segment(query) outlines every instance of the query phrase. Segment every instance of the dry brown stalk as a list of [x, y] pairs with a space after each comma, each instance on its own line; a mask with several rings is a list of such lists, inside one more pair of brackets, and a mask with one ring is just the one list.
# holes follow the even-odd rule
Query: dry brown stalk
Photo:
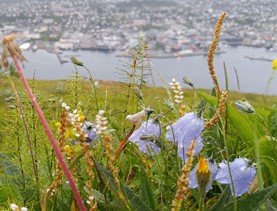
[[[60, 124], [59, 133], [58, 146], [61, 153], [64, 153], [64, 144], [66, 140], [66, 136], [67, 120], [67, 111], [63, 110], [61, 113], [60, 118]], [[63, 176], [63, 171], [58, 161], [56, 164], [56, 176], [53, 181], [49, 188], [47, 190], [48, 193], [50, 193], [49, 195], [50, 197], [58, 193], [58, 188], [61, 184], [61, 180]]]
[[228, 93], [227, 91], [222, 91], [220, 96], [219, 103], [218, 107], [213, 117], [207, 122], [206, 121], [204, 126], [207, 130], [207, 128], [211, 128], [212, 126], [216, 124], [223, 115], [226, 109], [226, 104]]
[[118, 193], [120, 201], [123, 203], [126, 208], [128, 208], [128, 205], [124, 196], [121, 190], [120, 189], [120, 182], [118, 178], [118, 168], [115, 166], [116, 162], [116, 155], [115, 155], [113, 147], [111, 143], [112, 139], [110, 135], [108, 134], [104, 134], [103, 145], [105, 148], [105, 154], [108, 159], [108, 168], [112, 173], [114, 178], [114, 182], [117, 184], [118, 188]]
[[182, 174], [181, 175], [178, 179], [177, 184], [178, 188], [174, 199], [172, 202], [172, 211], [177, 211], [180, 209], [182, 202], [183, 201], [188, 199], [189, 194], [189, 190], [188, 185], [189, 177], [192, 166], [193, 157], [194, 149], [196, 145], [196, 141], [194, 140], [193, 140], [186, 153], [187, 155], [187, 159], [185, 164], [181, 170]]
[[225, 12], [223, 12], [220, 17], [219, 17], [216, 25], [215, 28], [213, 40], [211, 44], [210, 48], [208, 52], [208, 65], [210, 72], [210, 74], [212, 78], [214, 84], [218, 95], [220, 95], [221, 90], [218, 83], [217, 77], [215, 71], [214, 62], [213, 64], [214, 59], [214, 55], [220, 36], [221, 29], [225, 18], [227, 15], [227, 13]]

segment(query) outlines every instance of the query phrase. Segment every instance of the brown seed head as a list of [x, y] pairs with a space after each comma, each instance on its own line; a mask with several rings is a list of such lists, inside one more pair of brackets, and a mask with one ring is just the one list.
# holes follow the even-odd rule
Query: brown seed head
[[16, 44], [14, 40], [14, 36], [10, 35], [7, 35], [2, 38], [3, 51], [2, 54], [2, 64], [6, 70], [8, 66], [8, 59], [7, 61], [8, 54], [12, 57], [14, 57], [21, 61], [21, 62], [26, 61], [27, 61], [25, 57], [22, 54], [21, 50], [17, 44]]

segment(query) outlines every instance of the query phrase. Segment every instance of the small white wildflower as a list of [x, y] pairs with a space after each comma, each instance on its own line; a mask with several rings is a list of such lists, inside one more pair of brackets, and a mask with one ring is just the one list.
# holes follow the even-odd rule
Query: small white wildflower
[[10, 209], [15, 211], [16, 210], [18, 209], [18, 206], [15, 204], [10, 204]]
[[89, 200], [92, 201], [94, 200], [94, 197], [93, 196], [89, 196]]
[[73, 112], [73, 114], [77, 114], [77, 110], [76, 108]]
[[132, 121], [135, 125], [141, 123], [142, 119], [146, 116], [146, 111], [144, 110], [141, 111], [135, 114], [131, 115], [127, 115], [126, 118], [128, 120]]
[[181, 87], [179, 82], [176, 82], [175, 78], [174, 80], [173, 78], [171, 83], [168, 84], [170, 84], [172, 89], [175, 96], [173, 97], [175, 98], [174, 102], [177, 104], [181, 104], [182, 101], [181, 101], [183, 98], [183, 94], [182, 87]]
[[28, 208], [24, 207], [23, 208], [22, 206], [21, 211], [28, 211]]
[[75, 134], [76, 137], [80, 137], [80, 134], [78, 133]]
[[90, 205], [91, 203], [91, 201], [87, 200], [86, 203]]
[[108, 122], [107, 119], [107, 117], [104, 117], [105, 110], [104, 112], [104, 110], [100, 110], [98, 114], [97, 116], [96, 114], [96, 122], [97, 134], [104, 134], [106, 132], [107, 128], [107, 126], [106, 126]]
[[98, 114], [99, 115], [101, 116], [104, 115], [105, 111], [104, 110], [100, 110]]
[[70, 108], [71, 107], [67, 106], [66, 105], [65, 110], [69, 111], [67, 110], [70, 110]]
[[66, 108], [67, 105], [63, 102], [62, 104], [62, 108]]
[[87, 138], [88, 136], [87, 132], [85, 135], [84, 133], [84, 137]]

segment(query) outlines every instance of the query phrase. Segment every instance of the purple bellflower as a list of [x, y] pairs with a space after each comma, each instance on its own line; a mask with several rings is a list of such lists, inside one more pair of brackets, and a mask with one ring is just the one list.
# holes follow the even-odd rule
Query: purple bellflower
[[94, 140], [96, 138], [97, 134], [97, 130], [94, 125], [94, 124], [88, 121], [85, 121], [83, 124], [82, 128], [83, 130], [87, 135], [87, 137], [86, 142], [90, 142]]
[[[207, 193], [211, 188], [212, 190], [212, 182], [215, 178], [218, 170], [217, 166], [206, 159], [205, 160], [205, 164], [206, 162], [207, 167], [203, 166], [203, 161], [201, 163], [201, 160], [198, 162], [190, 173], [189, 180], [189, 188], [198, 188], [199, 186], [199, 180], [201, 180], [201, 178], [196, 178], [199, 177], [199, 171], [203, 176], [207, 175], [207, 178], [202, 178], [202, 180], [206, 180], [205, 189]], [[197, 177], [197, 173], [198, 171], [198, 175]], [[207, 172], [204, 171], [206, 170]], [[209, 172], [208, 174], [206, 173]]]
[[[139, 128], [130, 136], [129, 140], [134, 143], [138, 142], [138, 146], [141, 152], [150, 155], [159, 154], [160, 152], [160, 148], [155, 142], [155, 138], [153, 142], [153, 137], [154, 137], [158, 138], [160, 135], [160, 128], [159, 124], [156, 124], [153, 120], [149, 119], [148, 121], [143, 122]], [[149, 139], [147, 138], [148, 136], [149, 138]]]
[[230, 162], [230, 167], [235, 190], [233, 191], [227, 163], [224, 161], [219, 164], [220, 169], [219, 169], [215, 179], [220, 183], [223, 184], [229, 184], [231, 191], [233, 195], [240, 196], [244, 193], [248, 191], [250, 185], [253, 180], [256, 173], [256, 169], [250, 164], [252, 162], [245, 158], [237, 158], [232, 162]]
[[178, 154], [181, 159], [182, 160], [186, 160], [186, 153], [189, 146], [194, 138], [196, 141], [196, 146], [194, 150], [194, 155], [198, 155], [201, 150], [202, 150], [203, 146], [203, 141], [201, 137], [201, 133], [204, 128], [204, 121], [203, 119], [198, 117], [195, 113], [191, 112], [186, 114], [171, 126], [166, 127], [168, 130], [166, 134], [166, 139], [175, 143], [178, 147]]

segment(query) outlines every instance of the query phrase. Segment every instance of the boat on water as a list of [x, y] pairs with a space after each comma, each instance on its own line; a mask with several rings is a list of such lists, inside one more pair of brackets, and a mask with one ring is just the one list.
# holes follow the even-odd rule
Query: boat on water
[[272, 62], [274, 59], [275, 58], [271, 58], [263, 56], [243, 56], [246, 58], [252, 60], [268, 61]]
[[34, 52], [38, 50], [38, 46], [37, 45], [33, 45], [32, 50]]
[[[185, 50], [179, 51], [175, 53], [166, 53], [162, 51], [148, 51], [150, 50], [146, 51], [146, 56], [149, 58], [156, 58], [160, 59], [171, 58], [188, 57], [193, 56], [205, 56], [209, 53], [205, 51], [199, 51]], [[134, 52], [128, 51], [124, 51], [120, 52], [115, 56], [120, 57], [132, 57], [134, 56]], [[226, 53], [226, 51], [222, 51], [224, 50], [220, 51], [216, 51], [215, 54], [221, 54]]]
[[30, 43], [24, 43], [22, 44], [18, 47], [22, 50], [29, 50], [31, 45]]

